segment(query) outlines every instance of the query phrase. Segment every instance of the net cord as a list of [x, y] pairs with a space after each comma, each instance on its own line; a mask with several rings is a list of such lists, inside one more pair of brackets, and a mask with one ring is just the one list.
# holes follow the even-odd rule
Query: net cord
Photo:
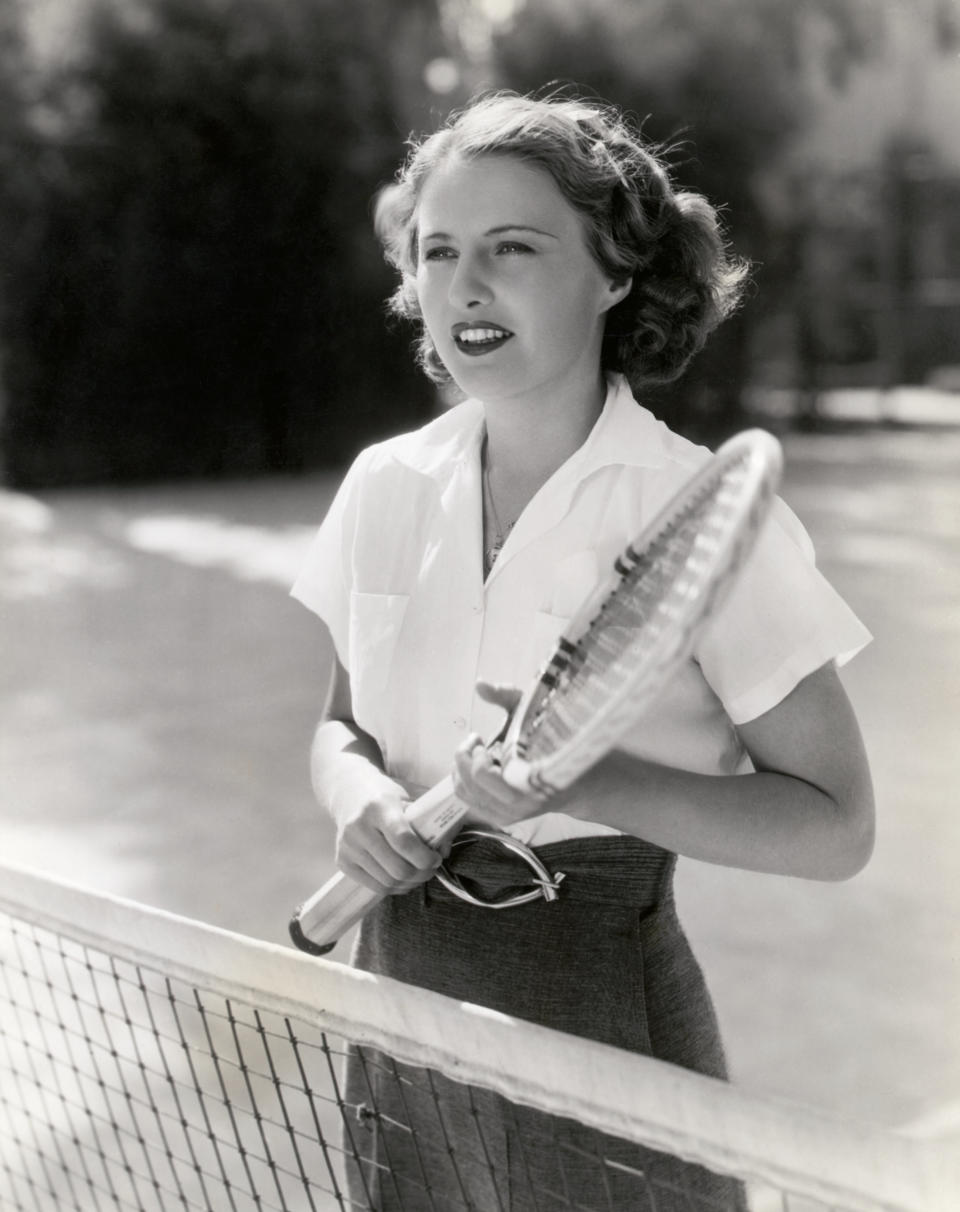
[[917, 1140], [709, 1079], [668, 1064], [516, 1020], [507, 1015], [241, 935], [48, 876], [30, 868], [0, 864], [0, 907], [12, 916], [116, 957], [229, 999], [238, 1000], [385, 1051], [398, 1060], [435, 1069], [450, 1078], [496, 1091], [513, 1101], [577, 1119], [593, 1127], [748, 1180], [756, 1181], [856, 1212], [955, 1212], [960, 1205], [960, 1160], [943, 1142]]

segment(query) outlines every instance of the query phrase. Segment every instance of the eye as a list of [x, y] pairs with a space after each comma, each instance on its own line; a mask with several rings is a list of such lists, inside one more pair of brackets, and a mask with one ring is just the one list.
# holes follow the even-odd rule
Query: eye
[[529, 254], [534, 252], [533, 247], [518, 241], [503, 241], [496, 245], [496, 252], [499, 254], [510, 254], [514, 255], [521, 254]]
[[443, 246], [435, 245], [421, 252], [421, 259], [424, 261], [436, 261], [455, 258], [456, 254], [455, 250], [448, 246]]

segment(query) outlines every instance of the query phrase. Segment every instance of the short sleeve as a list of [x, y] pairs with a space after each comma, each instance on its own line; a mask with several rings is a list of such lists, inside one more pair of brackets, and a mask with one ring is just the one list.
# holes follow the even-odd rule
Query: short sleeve
[[735, 725], [755, 719], [781, 702], [805, 677], [830, 661], [842, 665], [868, 644], [873, 637], [816, 566], [812, 542], [797, 518], [779, 498], [759, 541], [731, 593], [709, 625], [696, 653], [702, 672]]
[[291, 590], [291, 595], [318, 616], [328, 626], [340, 663], [349, 669], [349, 608], [353, 577], [351, 556], [358, 524], [360, 495], [369, 451], [364, 451], [357, 458], [347, 472], [322, 522]]

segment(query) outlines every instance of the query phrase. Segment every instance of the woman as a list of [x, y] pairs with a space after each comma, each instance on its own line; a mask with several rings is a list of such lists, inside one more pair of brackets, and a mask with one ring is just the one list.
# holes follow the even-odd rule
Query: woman
[[[707, 456], [638, 406], [632, 392], [676, 377], [738, 300], [746, 270], [726, 251], [712, 207], [701, 196], [676, 191], [650, 146], [614, 111], [574, 100], [497, 94], [474, 104], [412, 150], [395, 183], [378, 200], [378, 231], [401, 278], [394, 309], [421, 324], [421, 363], [438, 382], [453, 382], [465, 398], [429, 426], [363, 451], [347, 475], [293, 592], [327, 623], [336, 649], [335, 675], [311, 754], [315, 791], [337, 826], [337, 863], [350, 877], [390, 895], [364, 920], [353, 959], [359, 966], [719, 1077], [726, 1069], [712, 1004], [675, 914], [670, 884], [677, 855], [755, 870], [824, 879], [848, 878], [866, 863], [872, 844], [872, 792], [862, 741], [835, 667], [867, 643], [869, 635], [814, 567], [809, 539], [782, 502], [741, 581], [680, 675], [616, 751], [549, 803], [507, 786], [485, 744], [536, 671], [565, 623], [623, 546]], [[738, 1188], [692, 1167], [604, 1140], [602, 1147], [620, 1163], [601, 1177], [593, 1140], [570, 1125], [446, 1083], [440, 1089], [443, 1130], [431, 1104], [404, 1109], [418, 1125], [418, 1138], [385, 1129], [365, 1149], [390, 1163], [356, 1172], [375, 1208], [415, 1207], [423, 1183], [452, 1206], [556, 1207], [549, 1196], [619, 1208], [688, 1207], [688, 1191], [737, 1207]], [[500, 912], [464, 902], [433, 877], [442, 857], [421, 842], [403, 816], [409, 797], [449, 772], [452, 754], [458, 794], [475, 822], [530, 846], [548, 870], [566, 873], [560, 896]], [[455, 847], [449, 867], [484, 900], [524, 882], [511, 853], [489, 836]], [[359, 1104], [371, 1075], [355, 1064], [350, 1083]], [[459, 1177], [449, 1165], [448, 1139], [458, 1142]]]

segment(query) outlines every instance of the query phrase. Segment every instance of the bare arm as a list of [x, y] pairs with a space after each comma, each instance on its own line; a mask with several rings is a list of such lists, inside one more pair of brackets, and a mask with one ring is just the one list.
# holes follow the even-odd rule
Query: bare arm
[[318, 802], [327, 810], [336, 824], [336, 863], [345, 874], [376, 891], [403, 892], [430, 877], [442, 859], [439, 854], [425, 845], [407, 822], [403, 812], [410, 799], [405, 788], [385, 773], [378, 745], [353, 719], [351, 688], [347, 672], [335, 657], [333, 675], [325, 709], [311, 746], [311, 779]]
[[[548, 804], [550, 809], [612, 827], [699, 860], [753, 870], [828, 880], [849, 878], [864, 866], [872, 852], [874, 823], [873, 796], [866, 756], [855, 716], [834, 668], [828, 665], [807, 677], [776, 707], [738, 730], [757, 772], [733, 776], [701, 775], [648, 762], [617, 750]], [[457, 754], [458, 793], [491, 822], [502, 826], [544, 810], [544, 804], [509, 789], [472, 737]]]

